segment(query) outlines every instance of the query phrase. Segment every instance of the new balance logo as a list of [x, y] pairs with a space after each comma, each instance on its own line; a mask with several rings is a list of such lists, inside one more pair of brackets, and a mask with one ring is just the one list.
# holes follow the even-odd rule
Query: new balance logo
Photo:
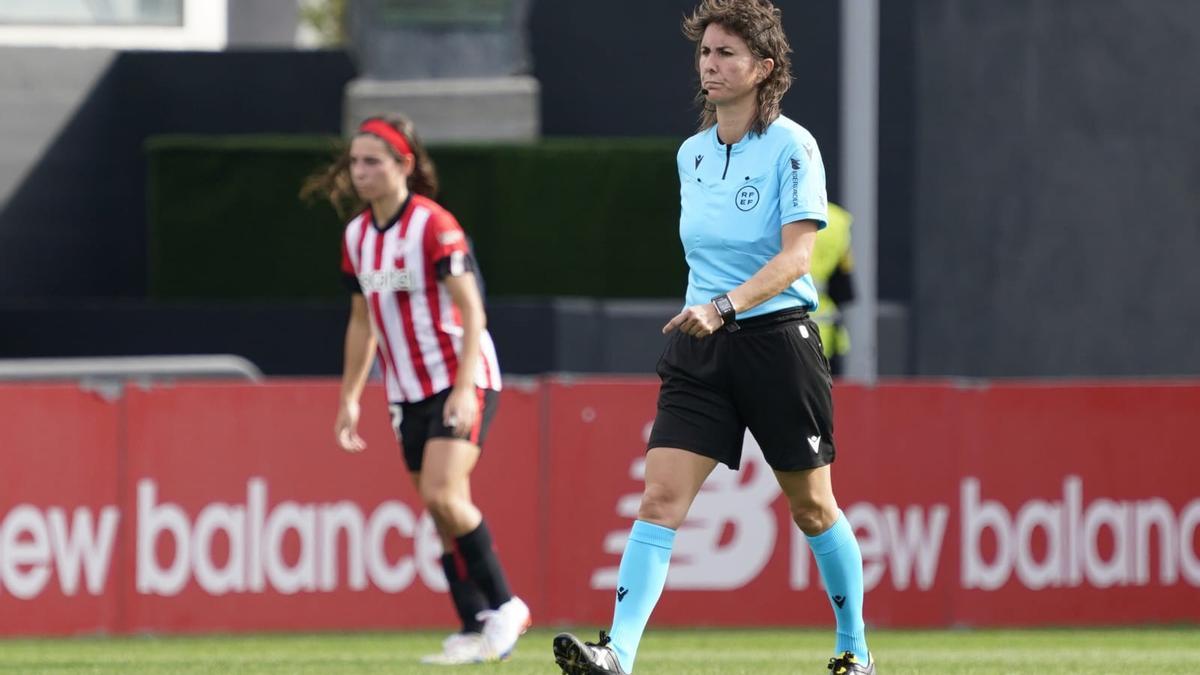
[[618, 602], [622, 601], [629, 591], [630, 590], [624, 587], [619, 587], [617, 590], [617, 596]]
[[795, 158], [790, 159], [792, 171], [799, 171], [801, 166], [799, 160]]
[[697, 169], [704, 157], [703, 155], [697, 155], [695, 158], [695, 164], [694, 168]]
[[832, 596], [832, 599], [839, 609], [843, 608], [846, 598], [840, 595]]
[[807, 440], [811, 448], [814, 453], [819, 453], [820, 439], [820, 435], [816, 436], [811, 436], [807, 438]]

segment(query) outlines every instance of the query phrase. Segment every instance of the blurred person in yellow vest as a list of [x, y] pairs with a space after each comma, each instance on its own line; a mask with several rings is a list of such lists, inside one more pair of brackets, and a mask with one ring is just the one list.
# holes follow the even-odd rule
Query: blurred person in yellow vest
[[810, 272], [819, 295], [819, 306], [812, 316], [820, 328], [823, 347], [833, 375], [841, 375], [844, 359], [850, 348], [850, 337], [845, 325], [841, 309], [855, 297], [851, 276], [853, 264], [851, 252], [851, 213], [830, 201], [828, 205], [828, 224], [817, 239], [812, 256]]

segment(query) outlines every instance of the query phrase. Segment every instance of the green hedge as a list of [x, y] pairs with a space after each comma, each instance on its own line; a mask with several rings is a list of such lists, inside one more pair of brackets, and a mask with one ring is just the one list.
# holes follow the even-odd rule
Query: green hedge
[[[449, 145], [430, 148], [442, 182], [441, 202], [454, 213], [474, 240], [490, 296], [570, 295], [616, 297], [681, 297], [687, 280], [678, 233], [678, 182], [674, 161], [677, 139], [561, 139], [521, 145]], [[236, 137], [159, 136], [148, 140], [149, 167], [150, 295], [158, 299], [330, 298], [342, 294], [338, 272], [341, 222], [327, 204], [303, 204], [296, 195], [304, 177], [332, 160], [339, 140], [331, 137], [240, 136]]]

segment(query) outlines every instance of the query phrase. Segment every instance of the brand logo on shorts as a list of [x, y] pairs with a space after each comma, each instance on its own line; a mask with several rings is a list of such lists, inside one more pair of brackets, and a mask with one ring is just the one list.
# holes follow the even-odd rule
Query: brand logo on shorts
[[814, 453], [819, 453], [820, 439], [820, 435], [807, 437], [807, 440], [811, 448]]

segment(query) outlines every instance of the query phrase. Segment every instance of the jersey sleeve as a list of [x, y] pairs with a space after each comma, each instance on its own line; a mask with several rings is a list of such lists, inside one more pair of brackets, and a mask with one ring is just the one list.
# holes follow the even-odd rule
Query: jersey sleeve
[[464, 231], [453, 216], [447, 213], [432, 215], [425, 233], [424, 247], [426, 259], [436, 272], [438, 278], [442, 279], [448, 276], [458, 276], [474, 270], [474, 263]]
[[792, 138], [781, 155], [778, 168], [780, 179], [779, 196], [781, 224], [813, 219], [819, 223], [819, 229], [823, 229], [828, 222], [825, 172], [819, 148], [812, 137]]

